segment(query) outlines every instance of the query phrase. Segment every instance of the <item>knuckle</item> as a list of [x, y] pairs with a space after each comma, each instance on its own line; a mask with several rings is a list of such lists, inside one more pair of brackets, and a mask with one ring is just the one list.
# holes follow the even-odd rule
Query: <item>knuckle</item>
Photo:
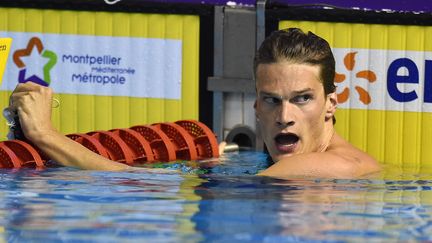
[[48, 87], [45, 88], [45, 89], [48, 95], [53, 95], [54, 92], [52, 88]]
[[45, 88], [39, 85], [37, 86], [35, 86], [34, 90], [37, 92], [43, 92], [44, 89]]
[[53, 92], [52, 88], [48, 87], [40, 86], [38, 89], [38, 91], [44, 95], [46, 95], [50, 96], [54, 93]]
[[24, 97], [24, 98], [29, 97], [27, 98], [35, 99], [37, 97], [37, 93], [35, 92], [27, 92], [29, 93], [25, 96]]

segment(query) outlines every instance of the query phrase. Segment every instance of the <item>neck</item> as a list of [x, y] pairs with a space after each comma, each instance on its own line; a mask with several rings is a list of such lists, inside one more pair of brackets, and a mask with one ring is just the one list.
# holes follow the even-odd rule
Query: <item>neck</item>
[[327, 150], [330, 145], [335, 133], [335, 130], [333, 124], [329, 122], [328, 121], [325, 125], [325, 131], [322, 138], [322, 142], [318, 149], [318, 152], [323, 152]]

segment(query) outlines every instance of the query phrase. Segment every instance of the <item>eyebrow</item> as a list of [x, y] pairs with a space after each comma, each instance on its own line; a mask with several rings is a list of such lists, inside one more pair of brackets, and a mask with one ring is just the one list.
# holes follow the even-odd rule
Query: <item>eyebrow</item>
[[269, 96], [278, 97], [282, 97], [282, 96], [277, 94], [268, 92], [260, 91], [259, 94], [261, 96]]
[[298, 95], [299, 94], [307, 93], [308, 92], [313, 91], [313, 89], [311, 88], [305, 88], [305, 89], [297, 91], [294, 91], [293, 93]]
[[[262, 96], [268, 96], [279, 97], [283, 98], [284, 97], [278, 94], [273, 93], [269, 92], [261, 91], [259, 93], [260, 96], [264, 95]], [[293, 91], [293, 95], [299, 95], [309, 92], [314, 90], [311, 88], [304, 88], [306, 89], [295, 91]]]

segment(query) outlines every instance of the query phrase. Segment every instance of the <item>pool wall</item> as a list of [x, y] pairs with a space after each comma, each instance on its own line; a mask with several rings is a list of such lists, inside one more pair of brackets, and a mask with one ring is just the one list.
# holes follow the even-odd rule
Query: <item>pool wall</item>
[[[430, 127], [432, 116], [431, 62], [432, 48], [430, 44], [432, 22], [429, 17], [430, 10], [415, 3], [408, 8], [402, 4], [394, 5], [389, 2], [379, 7], [370, 1], [356, 2], [349, 2], [350, 8], [338, 1], [327, 1], [321, 4], [314, 4], [310, 1], [270, 1], [264, 2], [257, 0], [255, 20], [248, 23], [256, 26], [256, 31], [252, 36], [258, 47], [261, 34], [269, 35], [273, 30], [291, 27], [299, 27], [306, 31], [312, 31], [328, 40], [335, 54], [337, 78], [336, 80], [339, 106], [336, 116], [336, 128], [339, 133], [355, 145], [385, 163], [397, 166], [414, 168], [418, 171], [432, 163], [431, 139], [432, 131]], [[246, 114], [253, 114], [254, 88], [253, 74], [246, 78], [238, 79], [233, 85], [225, 85], [231, 81], [235, 81], [236, 77], [226, 75], [218, 78], [223, 87], [215, 84], [216, 77], [208, 80], [215, 92], [220, 92], [221, 100], [213, 105], [218, 109], [217, 104], [223, 104], [221, 115], [214, 118], [215, 130], [227, 138], [248, 143], [246, 138], [255, 139], [256, 148], [263, 149], [263, 144], [258, 132], [255, 128], [254, 116]], [[231, 28], [225, 17], [223, 27], [227, 29]], [[240, 115], [234, 116], [239, 110], [243, 111]], [[260, 21], [264, 15], [265, 25]]]
[[[432, 162], [431, 140], [432, 84], [432, 47], [430, 43], [432, 22], [430, 15], [431, 9], [418, 1], [395, 3], [391, 1], [342, 1], [334, 0], [316, 4], [312, 1], [193, 1], [141, 1], [123, 0], [111, 6], [101, 1], [47, 1], [5, 0], [0, 3], [0, 34], [17, 36], [14, 41], [0, 93], [0, 104], [5, 108], [11, 91], [18, 81], [24, 69], [29, 72], [30, 68], [12, 59], [16, 51], [29, 49], [30, 38], [38, 37], [43, 46], [39, 54], [57, 55], [56, 63], [45, 66], [39, 63], [40, 78], [50, 80], [50, 86], [61, 89], [68, 82], [66, 74], [75, 70], [84, 76], [92, 71], [89, 66], [72, 63], [67, 68], [62, 51], [69, 49], [72, 56], [85, 56], [86, 52], [102, 58], [97, 70], [104, 70], [122, 62], [124, 69], [132, 69], [141, 74], [127, 76], [127, 81], [136, 82], [126, 93], [114, 85], [101, 91], [95, 83], [92, 87], [88, 81], [78, 80], [85, 86], [66, 88], [56, 95], [62, 104], [53, 113], [53, 122], [63, 133], [71, 133], [129, 127], [133, 125], [185, 119], [198, 119], [213, 128], [219, 140], [227, 139], [258, 150], [264, 149], [259, 133], [256, 129], [253, 105], [255, 97], [252, 64], [254, 52], [266, 35], [277, 29], [289, 27], [298, 27], [313, 31], [327, 39], [335, 52], [338, 92], [340, 100], [336, 128], [349, 141], [388, 164], [420, 169]], [[156, 44], [147, 50], [142, 43], [154, 40]], [[0, 131], [5, 140], [7, 127], [0, 124]], [[18, 56], [19, 60], [24, 61], [24, 56]]]

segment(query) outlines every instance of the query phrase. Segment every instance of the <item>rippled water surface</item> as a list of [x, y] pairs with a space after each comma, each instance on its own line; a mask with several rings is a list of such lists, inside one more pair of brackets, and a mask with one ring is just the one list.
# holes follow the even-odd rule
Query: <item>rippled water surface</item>
[[356, 180], [330, 180], [308, 179], [279, 180], [254, 176], [256, 172], [267, 166], [265, 154], [250, 152], [243, 152], [238, 154], [229, 154], [221, 159], [221, 164], [210, 170], [197, 168], [198, 163], [182, 162], [153, 165], [158, 168], [131, 172], [106, 172], [84, 171], [68, 168], [55, 168], [38, 171], [34, 170], [0, 170], [0, 242], [181, 242], [379, 242], [398, 241], [403, 242], [432, 241], [432, 173], [420, 169], [388, 170], [375, 178]]

